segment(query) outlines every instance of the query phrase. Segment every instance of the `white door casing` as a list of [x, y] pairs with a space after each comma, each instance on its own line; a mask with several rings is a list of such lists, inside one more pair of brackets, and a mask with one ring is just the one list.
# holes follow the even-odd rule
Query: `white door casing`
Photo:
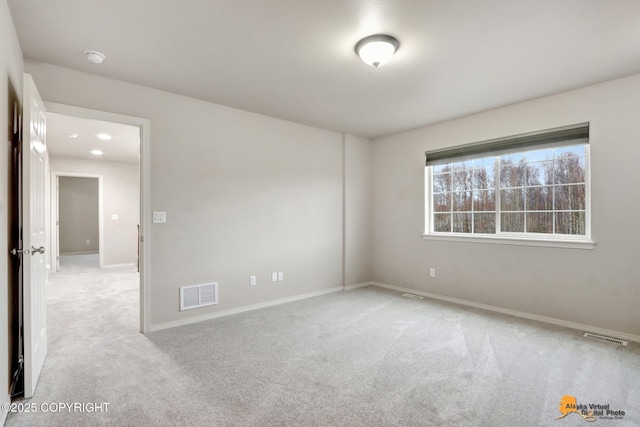
[[24, 74], [23, 155], [23, 246], [25, 250], [23, 256], [24, 328], [24, 365], [25, 397], [32, 397], [47, 353], [46, 308], [45, 286], [47, 281], [46, 258], [45, 251], [48, 240], [46, 234], [46, 177], [47, 162], [45, 106], [30, 75]]
[[140, 237], [139, 243], [140, 275], [140, 332], [146, 333], [151, 331], [151, 289], [150, 261], [151, 257], [149, 244], [151, 219], [150, 188], [150, 155], [151, 133], [151, 123], [149, 119], [90, 109], [51, 102], [45, 102], [48, 111], [60, 114], [138, 126], [140, 130]]

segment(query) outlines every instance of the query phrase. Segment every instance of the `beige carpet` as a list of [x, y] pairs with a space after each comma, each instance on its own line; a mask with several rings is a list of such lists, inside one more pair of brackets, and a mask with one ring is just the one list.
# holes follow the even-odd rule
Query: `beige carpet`
[[[341, 292], [147, 335], [138, 334], [138, 287], [135, 269], [99, 270], [90, 258], [65, 259], [62, 271], [52, 276], [48, 288], [49, 353], [34, 398], [22, 402], [36, 405], [38, 412], [10, 414], [6, 426], [465, 426], [583, 426], [586, 422], [577, 412], [557, 421], [559, 401], [565, 395], [574, 396], [579, 404], [608, 404], [610, 409], [625, 411], [624, 419], [612, 420], [602, 417], [586, 425], [640, 426], [640, 344], [621, 347], [583, 339], [577, 331], [430, 300], [410, 300], [397, 293], [373, 287]], [[41, 411], [43, 403], [108, 402], [107, 412]]]

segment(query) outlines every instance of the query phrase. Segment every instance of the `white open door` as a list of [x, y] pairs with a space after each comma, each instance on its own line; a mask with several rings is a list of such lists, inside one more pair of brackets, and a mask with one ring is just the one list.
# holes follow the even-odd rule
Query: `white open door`
[[23, 245], [25, 249], [23, 257], [24, 351], [24, 373], [25, 397], [32, 397], [47, 353], [46, 308], [45, 288], [47, 277], [45, 247], [47, 241], [46, 230], [46, 175], [47, 161], [45, 108], [31, 76], [24, 74], [23, 155]]

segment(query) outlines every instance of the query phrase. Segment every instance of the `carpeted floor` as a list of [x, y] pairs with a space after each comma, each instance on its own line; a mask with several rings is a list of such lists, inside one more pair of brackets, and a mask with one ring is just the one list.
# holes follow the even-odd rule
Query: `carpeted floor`
[[[374, 287], [341, 292], [146, 335], [138, 333], [138, 278], [134, 268], [99, 270], [89, 257], [64, 259], [62, 271], [51, 276], [48, 291], [49, 353], [34, 397], [22, 403], [35, 403], [36, 413], [10, 413], [6, 426], [435, 426], [583, 426], [586, 421], [576, 412], [556, 421], [560, 399], [566, 395], [574, 396], [579, 404], [601, 404], [625, 412], [623, 419], [612, 420], [600, 415], [593, 425], [640, 426], [640, 345], [618, 346], [583, 339], [578, 331], [435, 301], [406, 299], [395, 292]], [[108, 402], [107, 412], [43, 412], [51, 403]]]

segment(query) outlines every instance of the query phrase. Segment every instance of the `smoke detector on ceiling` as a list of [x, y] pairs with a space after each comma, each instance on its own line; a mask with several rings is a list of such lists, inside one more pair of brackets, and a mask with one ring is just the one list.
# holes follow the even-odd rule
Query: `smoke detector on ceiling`
[[83, 53], [86, 55], [88, 61], [96, 64], [100, 64], [105, 60], [106, 56], [100, 52], [92, 50], [87, 50]]

